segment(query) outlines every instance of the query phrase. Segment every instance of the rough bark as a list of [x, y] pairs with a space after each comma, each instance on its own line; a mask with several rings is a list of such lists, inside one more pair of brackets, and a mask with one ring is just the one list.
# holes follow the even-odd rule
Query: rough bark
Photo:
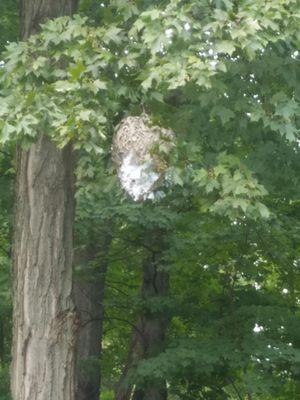
[[72, 152], [69, 146], [61, 152], [47, 137], [43, 136], [27, 151], [20, 150], [18, 158], [13, 273], [13, 299], [14, 303], [13, 324], [13, 337], [11, 385], [13, 400], [74, 400], [74, 384], [75, 314], [71, 297], [72, 285], [73, 212], [73, 167]]
[[100, 370], [99, 359], [101, 352], [102, 323], [103, 315], [102, 305], [98, 304], [99, 298], [102, 297], [103, 288], [101, 283], [95, 283], [76, 281], [74, 287], [75, 302], [80, 322], [80, 332], [78, 337], [77, 350], [76, 383], [76, 400], [98, 400], [100, 391]]
[[[143, 342], [143, 358], [155, 357], [163, 351], [165, 343], [165, 337], [169, 319], [163, 309], [158, 312], [154, 312], [149, 309], [145, 311], [142, 316]], [[160, 268], [159, 257], [153, 254], [152, 259], [145, 262], [143, 270], [143, 275], [142, 296], [145, 301], [150, 300], [163, 298], [167, 295], [169, 287], [169, 274]], [[133, 397], [133, 400], [167, 400], [167, 390], [165, 381], [163, 378], [158, 380], [153, 380], [149, 379], [145, 388], [141, 389], [137, 389]]]
[[129, 378], [130, 371], [133, 366], [143, 357], [143, 334], [142, 319], [139, 319], [132, 331], [131, 339], [131, 343], [129, 349], [126, 362], [124, 367], [120, 378], [115, 391], [115, 400], [130, 400], [132, 395], [133, 385]]
[[[13, 332], [11, 386], [13, 400], [74, 400], [75, 355], [75, 331], [76, 319], [72, 299], [72, 266], [74, 205], [73, 180], [73, 156], [71, 146], [67, 146], [64, 150], [58, 150], [47, 136], [40, 136], [37, 142], [27, 151], [19, 149], [17, 159], [17, 172], [13, 260]], [[38, 29], [40, 23], [48, 17], [52, 18], [71, 13], [75, 5], [74, 0], [21, 0], [21, 38], [25, 40]]]
[[74, 299], [78, 316], [78, 338], [76, 347], [77, 351], [76, 380], [76, 387], [75, 400], [99, 400], [100, 395], [101, 377], [101, 371], [100, 360], [102, 349], [103, 321], [104, 315], [104, 297], [105, 281], [108, 264], [108, 256], [110, 245], [112, 239], [111, 232], [104, 232], [103, 238], [98, 246], [88, 249], [86, 254], [80, 262], [87, 264], [91, 262], [95, 265], [93, 273], [89, 274], [88, 278], [79, 278], [74, 280]]
[[[116, 391], [115, 400], [127, 400], [131, 399], [132, 393], [132, 384], [129, 383], [128, 376], [132, 367], [134, 367], [139, 360], [157, 356], [164, 349], [166, 332], [168, 325], [169, 319], [163, 309], [154, 313], [149, 306], [140, 316], [132, 335], [132, 340], [127, 361]], [[169, 284], [169, 274], [160, 267], [159, 257], [154, 254], [150, 258], [146, 260], [143, 266], [143, 278], [141, 294], [144, 301], [159, 301], [168, 294]], [[145, 388], [136, 388], [132, 398], [134, 400], [167, 400], [167, 392], [165, 380], [163, 378], [158, 380], [153, 380], [149, 379]]]
[[20, 0], [21, 2], [20, 14], [21, 38], [24, 40], [28, 38], [31, 34], [36, 32], [39, 30], [40, 24], [44, 22], [48, 18], [54, 18], [65, 15], [72, 15], [77, 7], [77, 0]]

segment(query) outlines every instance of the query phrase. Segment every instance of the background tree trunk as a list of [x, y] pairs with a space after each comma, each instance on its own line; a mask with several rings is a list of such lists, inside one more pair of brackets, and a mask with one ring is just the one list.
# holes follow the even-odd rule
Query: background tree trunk
[[119, 381], [115, 391], [115, 400], [130, 400], [132, 395], [133, 385], [129, 378], [130, 371], [133, 366], [143, 357], [143, 340], [144, 340], [142, 324], [142, 319], [140, 319], [132, 331], [130, 348], [129, 349], [126, 362]]
[[78, 0], [21, 0], [20, 3], [21, 7], [20, 12], [21, 19], [20, 23], [21, 29], [21, 39], [24, 40], [28, 38], [31, 34], [38, 31], [41, 23], [45, 21], [45, 19], [50, 18], [54, 18], [65, 15], [72, 15], [75, 11], [77, 7]]
[[[157, 356], [159, 354], [163, 351], [165, 343], [165, 337], [169, 319], [162, 308], [160, 311], [152, 311], [150, 306], [142, 316], [143, 344], [143, 358], [145, 359]], [[143, 272], [142, 297], [145, 301], [158, 301], [167, 295], [169, 287], [169, 274], [160, 268], [160, 255], [153, 253], [151, 258], [144, 263]], [[163, 378], [159, 380], [153, 380], [149, 379], [145, 388], [141, 389], [137, 388], [136, 392], [133, 397], [133, 400], [167, 400], [167, 390], [165, 381]]]
[[87, 274], [87, 277], [79, 277], [74, 280], [74, 299], [77, 311], [79, 321], [78, 328], [78, 338], [76, 347], [77, 351], [76, 380], [76, 387], [75, 400], [99, 400], [101, 383], [101, 369], [100, 360], [102, 349], [103, 321], [104, 317], [104, 299], [105, 281], [108, 264], [108, 260], [109, 250], [112, 238], [112, 232], [105, 231], [98, 246], [90, 248], [87, 251], [84, 260], [78, 260], [87, 265], [92, 262], [94, 265], [93, 271]]
[[77, 312], [79, 316], [79, 328], [77, 346], [76, 386], [76, 400], [98, 400], [100, 391], [100, 365], [101, 343], [103, 320], [103, 307], [100, 303], [104, 292], [104, 284], [101, 282], [94, 282], [76, 281], [74, 284], [74, 293]]
[[[115, 400], [127, 400], [131, 399], [132, 385], [128, 379], [131, 368], [135, 366], [139, 360], [157, 356], [164, 348], [166, 331], [168, 326], [169, 318], [163, 309], [156, 311], [151, 311], [151, 305], [147, 306], [147, 302], [155, 301], [159, 301], [165, 297], [168, 293], [169, 285], [169, 274], [161, 268], [160, 261], [160, 255], [154, 253], [144, 262], [143, 271], [141, 295], [146, 304], [145, 310], [140, 316], [132, 335], [132, 340], [125, 366], [116, 391]], [[137, 387], [133, 395], [133, 400], [167, 400], [167, 391], [165, 379], [156, 380], [148, 380], [146, 387], [142, 388]]]

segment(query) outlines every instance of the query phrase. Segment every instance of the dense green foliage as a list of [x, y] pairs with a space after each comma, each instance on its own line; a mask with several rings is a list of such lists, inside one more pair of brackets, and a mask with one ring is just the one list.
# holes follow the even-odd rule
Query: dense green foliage
[[9, 388], [8, 367], [9, 369], [10, 355], [11, 325], [11, 310], [10, 283], [10, 250], [11, 236], [10, 232], [12, 207], [11, 209], [12, 199], [12, 179], [13, 175], [11, 170], [10, 161], [10, 155], [5, 153], [0, 152], [0, 189], [1, 193], [0, 206], [0, 400], [7, 400], [7, 395]]
[[[300, 1], [268, 0], [262, 3], [250, 1], [128, 1], [115, 0], [102, 3], [83, 1], [80, 11], [88, 17], [62, 18], [46, 23], [40, 34], [31, 38], [27, 43], [11, 44], [5, 53], [6, 63], [1, 73], [0, 122], [0, 139], [4, 153], [10, 143], [19, 141], [26, 147], [42, 132], [48, 134], [61, 147], [71, 140], [78, 150], [76, 235], [77, 247], [86, 247], [114, 225], [114, 236], [109, 256], [109, 269], [106, 288], [104, 354], [102, 360], [104, 398], [112, 399], [112, 391], [119, 378], [127, 356], [132, 328], [141, 309], [155, 309], [168, 315], [171, 321], [165, 351], [153, 358], [140, 361], [130, 374], [133, 382], [144, 386], [151, 377], [164, 377], [168, 383], [170, 400], [212, 399], [295, 400], [300, 396], [300, 269], [300, 197], [299, 116], [300, 98], [299, 35]], [[147, 110], [154, 122], [173, 129], [177, 137], [176, 149], [169, 157], [169, 186], [164, 188], [166, 195], [160, 202], [133, 203], [119, 188], [109, 154], [114, 127], [124, 115], [140, 113]], [[171, 286], [169, 297], [145, 305], [140, 297], [141, 266], [150, 248], [163, 253], [164, 267], [170, 272]], [[1, 315], [9, 316], [8, 271], [10, 200], [4, 200], [1, 186], [0, 277], [1, 292], [0, 303]], [[1, 152], [1, 185], [11, 185], [9, 159]], [[165, 237], [161, 244], [149, 242], [149, 232]], [[94, 266], [81, 266], [79, 271], [89, 273]]]
[[[9, 391], [9, 370], [10, 356], [11, 334], [11, 314], [12, 310], [11, 305], [10, 289], [11, 285], [10, 280], [11, 233], [12, 205], [12, 192], [14, 172], [12, 162], [12, 149], [7, 147], [4, 149], [0, 148], [0, 245], [0, 400], [7, 400]], [[17, 40], [18, 36], [18, 6], [14, 0], [6, 0], [1, 2], [0, 7], [0, 55], [8, 42]]]
[[18, 14], [18, 3], [14, 0], [2, 0], [0, 6], [0, 52], [3, 51], [8, 42], [16, 41], [19, 35], [18, 28], [19, 23]]

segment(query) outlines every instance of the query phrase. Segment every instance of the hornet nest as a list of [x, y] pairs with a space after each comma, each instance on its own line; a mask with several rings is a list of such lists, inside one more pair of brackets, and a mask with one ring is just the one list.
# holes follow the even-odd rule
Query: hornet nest
[[145, 113], [140, 116], [128, 117], [124, 118], [117, 127], [113, 140], [112, 151], [112, 157], [116, 166], [121, 185], [130, 196], [136, 201], [142, 201], [148, 199], [154, 199], [165, 195], [161, 192], [155, 191], [158, 186], [160, 186], [165, 179], [165, 173], [168, 167], [168, 164], [165, 157], [174, 145], [175, 134], [170, 130], [156, 126], [151, 125], [150, 119]]

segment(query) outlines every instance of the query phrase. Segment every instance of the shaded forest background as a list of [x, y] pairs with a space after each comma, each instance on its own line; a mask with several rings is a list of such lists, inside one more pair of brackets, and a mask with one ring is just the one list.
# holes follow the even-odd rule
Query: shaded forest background
[[[109, 154], [110, 143], [104, 144], [104, 154], [93, 153], [84, 148], [79, 151], [76, 177], [75, 272], [74, 285], [84, 298], [91, 296], [93, 304], [89, 304], [85, 314], [86, 324], [103, 332], [101, 358], [91, 355], [84, 356], [79, 363], [81, 380], [88, 382], [98, 381], [101, 365], [101, 400], [117, 399], [119, 387], [139, 390], [152, 386], [168, 393], [168, 400], [210, 399], [287, 400], [300, 398], [300, 173], [299, 147], [297, 142], [300, 80], [299, 60], [295, 44], [282, 42], [271, 45], [267, 43], [264, 51], [250, 61], [245, 59], [242, 52], [235, 61], [225, 56], [226, 72], [211, 85], [200, 91], [191, 85], [171, 92], [162, 100], [159, 91], [146, 101], [147, 110], [161, 123], [172, 128], [178, 135], [178, 151], [172, 158], [174, 186], [165, 198], [158, 202], [135, 203], [120, 189]], [[13, 143], [0, 147], [0, 400], [9, 400], [9, 373], [11, 338], [11, 313], [10, 276], [15, 163]], [[115, 13], [128, 24], [142, 10], [163, 7], [166, 2], [139, 2], [138, 13], [123, 2], [112, 2], [113, 6], [91, 0], [84, 0], [79, 7], [79, 13], [88, 18], [88, 23], [97, 26], [104, 21], [115, 21]], [[0, 52], [7, 43], [18, 39], [18, 9], [14, 0], [2, 0], [0, 6]], [[264, 110], [275, 113], [277, 124], [292, 125], [295, 138], [266, 122], [270, 115], [249, 119], [245, 98], [262, 98]], [[116, 125], [124, 115], [141, 113], [139, 99], [134, 99], [135, 86], [127, 83], [127, 90], [132, 92], [129, 106], [125, 99], [123, 112], [118, 111], [111, 124]], [[216, 2], [215, 8], [225, 13], [228, 2]], [[257, 193], [263, 197], [263, 203], [254, 199]], [[149, 22], [156, 23], [153, 15]]]

